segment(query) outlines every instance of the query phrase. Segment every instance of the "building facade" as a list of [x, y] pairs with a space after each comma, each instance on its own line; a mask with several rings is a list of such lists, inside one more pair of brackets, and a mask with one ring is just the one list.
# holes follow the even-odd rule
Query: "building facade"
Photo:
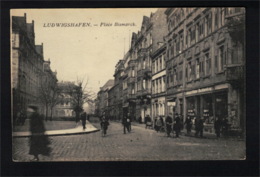
[[[228, 30], [228, 17], [234, 15], [244, 15], [244, 8], [170, 8], [166, 10], [169, 33], [166, 37], [167, 47], [166, 63], [167, 99], [167, 114], [172, 113], [178, 113], [184, 116], [184, 120], [188, 116], [194, 118], [198, 116], [203, 118], [205, 122], [205, 129], [212, 132], [214, 123], [217, 117], [222, 119], [227, 117], [231, 128], [236, 129], [243, 129], [244, 125], [243, 96], [243, 85], [238, 85], [239, 77], [243, 72], [245, 58], [244, 57], [244, 50], [241, 44], [233, 41]], [[232, 75], [236, 78], [231, 79]]]
[[152, 110], [152, 114], [151, 116], [154, 121], [154, 118], [159, 117], [159, 116], [165, 118], [166, 102], [166, 66], [165, 62], [166, 52], [166, 46], [164, 43], [160, 43], [161, 47], [156, 50], [151, 54], [152, 62]]
[[[16, 119], [17, 112], [22, 110], [25, 111], [28, 105], [35, 105], [39, 107], [40, 113], [45, 114], [44, 107], [40, 98], [41, 91], [40, 87], [42, 79], [46, 74], [44, 70], [43, 44], [39, 45], [35, 45], [34, 21], [31, 23], [27, 23], [26, 13], [24, 16], [12, 16], [11, 27], [11, 36], [12, 40], [11, 47], [11, 68], [12, 90], [13, 118]], [[49, 80], [57, 81], [56, 75], [55, 73], [54, 77], [49, 78]]]

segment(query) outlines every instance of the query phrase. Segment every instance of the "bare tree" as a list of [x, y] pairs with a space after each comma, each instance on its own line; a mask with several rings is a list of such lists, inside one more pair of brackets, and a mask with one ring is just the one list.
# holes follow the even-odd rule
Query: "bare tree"
[[60, 96], [61, 91], [57, 84], [56, 83], [52, 89], [52, 94], [50, 96], [50, 113], [51, 111], [50, 116], [50, 120], [52, 120], [53, 116], [53, 109], [56, 105], [62, 101], [62, 98]]
[[74, 112], [75, 110], [76, 116], [76, 122], [78, 122], [80, 117], [80, 114], [83, 110], [83, 104], [85, 103], [89, 103], [93, 102], [94, 94], [93, 92], [92, 92], [87, 88], [88, 82], [89, 81], [87, 77], [86, 81], [84, 76], [82, 79], [77, 78], [76, 84], [72, 86], [70, 84], [69, 93], [71, 97], [71, 99]]
[[53, 82], [47, 79], [45, 78], [47, 77], [43, 77], [41, 81], [40, 87], [39, 90], [39, 100], [45, 107], [45, 118], [46, 122], [48, 119], [49, 111], [49, 109], [51, 114], [50, 116], [50, 120], [52, 120], [52, 111], [54, 106], [58, 104], [60, 100], [59, 99], [59, 89], [56, 82]]

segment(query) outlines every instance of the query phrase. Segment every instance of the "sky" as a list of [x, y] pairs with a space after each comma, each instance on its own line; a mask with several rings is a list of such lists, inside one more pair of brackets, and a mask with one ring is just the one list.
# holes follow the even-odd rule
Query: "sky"
[[[27, 23], [31, 23], [34, 19], [35, 29], [35, 42], [38, 46], [43, 42], [44, 50], [44, 59], [46, 60], [50, 59], [51, 63], [51, 68], [53, 71], [57, 71], [57, 77], [59, 81], [76, 81], [78, 78], [88, 80], [88, 89], [97, 93], [102, 86], [110, 79], [114, 79], [113, 76], [117, 62], [124, 57], [124, 53], [128, 51], [132, 32], [137, 32], [141, 29], [141, 25], [144, 14], [149, 17], [151, 13], [156, 11], [158, 9], [146, 8], [126, 8], [122, 9], [11, 9], [11, 16], [23, 16], [26, 12], [27, 19]], [[118, 23], [134, 23], [135, 26], [115, 26], [116, 21]], [[66, 23], [67, 27], [57, 27], [57, 23]], [[67, 26], [73, 24], [75, 27], [69, 27]], [[106, 26], [104, 25], [112, 24], [112, 26]]]

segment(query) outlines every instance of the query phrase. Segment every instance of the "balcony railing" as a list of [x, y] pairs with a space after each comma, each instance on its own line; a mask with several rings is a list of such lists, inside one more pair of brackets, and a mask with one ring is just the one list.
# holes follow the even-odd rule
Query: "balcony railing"
[[244, 74], [244, 66], [242, 65], [230, 65], [226, 66], [226, 77], [227, 81], [232, 82], [238, 82], [242, 81]]
[[131, 77], [133, 76], [129, 77], [128, 78], [127, 83], [134, 83], [135, 81], [135, 77]]

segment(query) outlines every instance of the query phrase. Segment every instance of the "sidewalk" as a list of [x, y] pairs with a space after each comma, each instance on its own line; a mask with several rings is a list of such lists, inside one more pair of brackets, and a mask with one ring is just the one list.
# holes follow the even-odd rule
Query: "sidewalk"
[[[87, 121], [86, 124], [86, 128], [84, 131], [81, 124], [81, 122], [78, 123], [76, 127], [71, 129], [55, 130], [50, 130], [45, 132], [45, 135], [49, 136], [53, 136], [68, 135], [83, 134], [95, 132], [100, 130], [98, 129], [91, 124], [91, 123]], [[13, 132], [12, 135], [14, 137], [27, 137], [31, 136], [31, 132], [27, 131], [23, 132]]]

